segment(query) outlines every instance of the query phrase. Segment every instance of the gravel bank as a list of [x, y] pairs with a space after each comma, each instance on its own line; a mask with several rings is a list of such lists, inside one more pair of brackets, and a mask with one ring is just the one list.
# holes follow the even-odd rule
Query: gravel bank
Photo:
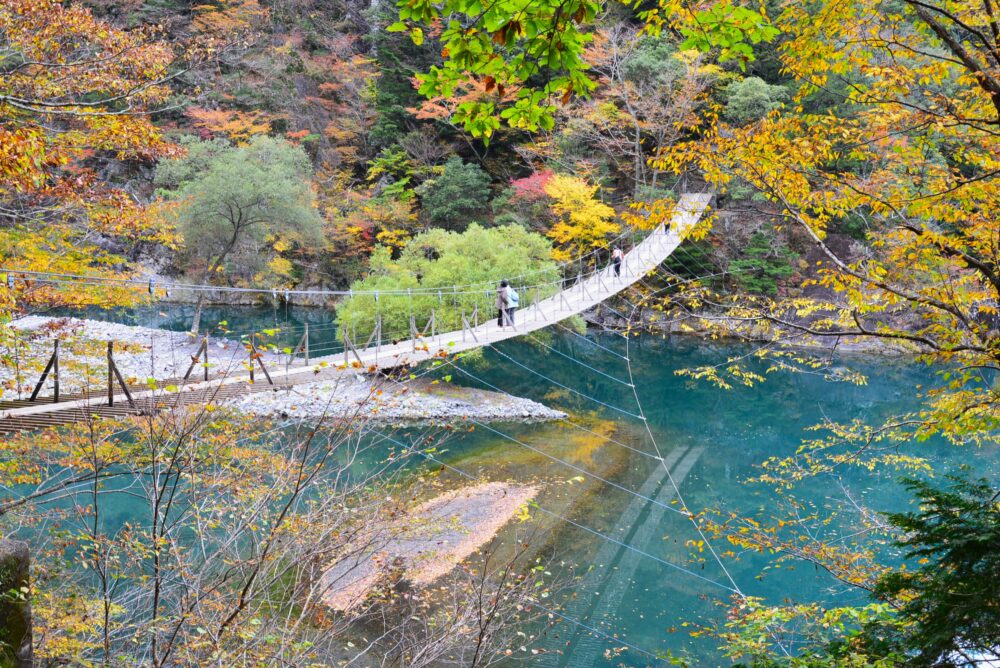
[[[116, 345], [115, 362], [123, 376], [141, 381], [151, 378], [161, 380], [183, 376], [191, 363], [191, 357], [199, 350], [200, 340], [186, 333], [77, 318], [57, 318], [42, 316], [28, 316], [12, 321], [10, 326], [32, 334], [39, 342], [31, 347], [35, 365], [44, 364], [52, 350], [49, 338], [61, 338], [60, 367], [61, 383], [65, 389], [84, 384], [87, 377], [105, 377], [107, 365], [105, 350], [95, 343], [113, 341]], [[213, 371], [226, 369], [239, 370], [247, 356], [246, 349], [240, 341], [214, 337], [210, 340], [209, 359]], [[271, 365], [284, 364], [283, 357], [265, 353], [265, 363]], [[13, 378], [13, 370], [0, 368], [0, 377]]]
[[376, 423], [414, 423], [463, 420], [490, 421], [541, 421], [563, 419], [566, 414], [525, 398], [447, 384], [434, 385], [423, 379], [395, 382], [382, 379], [372, 379], [360, 374], [346, 373], [341, 378], [300, 385], [267, 393], [259, 393], [236, 399], [227, 404], [242, 413], [272, 417], [314, 419], [357, 415], [369, 417]]

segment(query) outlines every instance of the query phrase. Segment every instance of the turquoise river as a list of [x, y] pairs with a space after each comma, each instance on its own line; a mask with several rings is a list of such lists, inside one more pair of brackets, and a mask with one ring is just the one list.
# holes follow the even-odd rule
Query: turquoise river
[[[877, 422], [915, 408], [916, 389], [941, 382], [932, 369], [905, 359], [855, 355], [836, 357], [833, 368], [863, 373], [868, 383], [861, 385], [830, 381], [828, 373], [771, 373], [764, 384], [723, 390], [676, 374], [681, 369], [722, 362], [752, 349], [691, 338], [636, 337], [628, 342], [618, 334], [578, 334], [554, 327], [541, 339], [523, 338], [435, 371], [453, 383], [493, 388], [535, 399], [570, 413], [570, 421], [535, 425], [504, 423], [453, 431], [437, 448], [456, 486], [471, 477], [543, 483], [533, 515], [545, 529], [534, 537], [562, 589], [543, 602], [569, 619], [544, 630], [539, 655], [521, 655], [530, 665], [572, 667], [669, 665], [659, 656], [686, 656], [692, 665], [726, 665], [713, 640], [692, 634], [698, 625], [720, 623], [734, 588], [772, 603], [818, 601], [827, 604], [859, 603], [865, 599], [856, 591], [807, 563], [776, 565], [772, 555], [740, 552], [719, 538], [703, 544], [690, 519], [680, 511], [675, 484], [692, 512], [711, 507], [766, 519], [784, 500], [770, 487], [749, 482], [766, 458], [790, 455], [807, 439], [823, 435], [809, 428], [824, 420]], [[847, 468], [810, 480], [792, 491], [803, 517], [835, 514], [834, 521], [817, 529], [825, 541], [846, 540], [859, 529], [859, 506], [882, 511], [903, 509], [909, 502], [894, 470]], [[976, 473], [996, 480], [1000, 471], [998, 452], [964, 449], [933, 440], [906, 446], [908, 453], [926, 456], [936, 477], [967, 463]], [[314, 349], [322, 349], [330, 317], [319, 310], [227, 309], [230, 329], [312, 324]], [[100, 315], [133, 324], [183, 329], [188, 319], [183, 308]], [[505, 529], [498, 542], [525, 532], [524, 525]], [[412, 430], [395, 430], [391, 437], [404, 441], [420, 434]], [[220, 319], [220, 312], [208, 311], [205, 322]], [[888, 559], [895, 559], [891, 546], [881, 545]], [[723, 570], [709, 548], [720, 554]]]

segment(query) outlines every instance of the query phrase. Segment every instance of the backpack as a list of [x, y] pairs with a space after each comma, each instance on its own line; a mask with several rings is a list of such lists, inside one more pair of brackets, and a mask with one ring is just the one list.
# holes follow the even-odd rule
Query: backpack
[[513, 288], [514, 287], [509, 287], [507, 296], [509, 307], [515, 308], [519, 306], [519, 297], [517, 293]]

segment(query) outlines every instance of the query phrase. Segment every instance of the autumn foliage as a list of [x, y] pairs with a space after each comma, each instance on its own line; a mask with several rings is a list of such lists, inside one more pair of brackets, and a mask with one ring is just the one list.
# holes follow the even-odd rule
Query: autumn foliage
[[620, 231], [620, 225], [616, 222], [614, 209], [596, 198], [597, 188], [578, 178], [564, 175], [555, 175], [544, 185], [544, 191], [553, 199], [552, 210], [557, 219], [547, 235], [559, 245], [553, 251], [553, 257], [559, 261], [570, 261], [595, 249], [605, 247], [609, 236]]
[[[148, 162], [172, 153], [171, 146], [147, 115], [165, 103], [170, 94], [167, 84], [176, 55], [152, 27], [122, 31], [94, 17], [85, 7], [46, 0], [6, 0], [0, 4], [0, 33], [6, 37], [6, 55], [0, 66], [0, 166], [0, 197], [5, 203], [0, 215], [0, 242], [8, 268], [73, 273], [116, 274], [108, 269], [120, 261], [113, 254], [91, 247], [95, 234], [118, 238], [133, 248], [144, 242], [172, 243], [173, 237], [130, 195], [107, 184], [95, 174], [89, 160], [98, 155], [121, 161]], [[79, 292], [19, 284], [19, 299], [86, 303], [109, 298], [107, 291]]]

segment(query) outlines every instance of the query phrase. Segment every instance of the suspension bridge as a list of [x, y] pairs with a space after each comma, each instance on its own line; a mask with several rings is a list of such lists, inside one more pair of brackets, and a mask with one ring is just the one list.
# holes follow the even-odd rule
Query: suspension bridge
[[[342, 328], [343, 348], [336, 353], [309, 357], [308, 332], [304, 338], [305, 350], [301, 365], [269, 370], [265, 358], [250, 340], [247, 361], [236, 368], [209, 374], [208, 339], [204, 339], [184, 377], [130, 386], [115, 364], [112, 343], [108, 342], [106, 383], [60, 397], [58, 343], [30, 397], [0, 402], [0, 434], [61, 425], [98, 416], [125, 415], [219, 401], [251, 393], [309, 383], [346, 371], [369, 372], [416, 365], [540, 330], [585, 311], [632, 286], [666, 260], [675, 251], [706, 210], [711, 197], [707, 194], [686, 194], [679, 199], [670, 223], [656, 228], [625, 252], [619, 271], [611, 264], [584, 272], [581, 267], [574, 280], [561, 281], [553, 295], [535, 300], [515, 314], [513, 322], [474, 309], [461, 315], [461, 327], [442, 332], [433, 311], [428, 321], [418, 324], [411, 314], [408, 335], [386, 339], [380, 317], [372, 324], [369, 336], [363, 341], [356, 336], [356, 328]], [[53, 382], [52, 397], [38, 396], [46, 378]]]

